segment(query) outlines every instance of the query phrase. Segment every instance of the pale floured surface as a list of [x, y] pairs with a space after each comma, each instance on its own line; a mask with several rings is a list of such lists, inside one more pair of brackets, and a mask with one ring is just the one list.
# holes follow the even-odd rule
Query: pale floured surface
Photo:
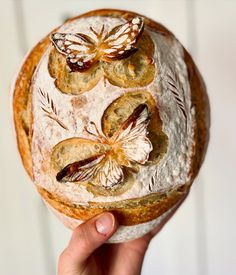
[[[90, 201], [99, 202], [110, 202], [139, 197], [155, 192], [159, 192], [169, 188], [184, 184], [190, 180], [189, 175], [193, 142], [194, 113], [191, 109], [190, 91], [187, 74], [186, 66], [183, 59], [183, 50], [181, 45], [175, 40], [148, 30], [155, 44], [155, 51], [154, 60], [157, 67], [157, 73], [152, 83], [142, 89], [149, 91], [158, 104], [161, 118], [163, 122], [163, 131], [168, 137], [168, 145], [167, 152], [158, 164], [144, 165], [136, 176], [135, 184], [129, 190], [118, 196], [95, 196], [87, 191], [85, 187], [75, 183], [60, 183], [49, 176], [50, 166], [50, 156], [52, 148], [59, 142], [71, 137], [92, 138], [83, 130], [89, 121], [93, 121], [101, 131], [101, 118], [105, 109], [116, 99], [128, 91], [137, 90], [133, 88], [122, 88], [112, 85], [108, 82], [104, 85], [103, 79], [91, 90], [80, 95], [73, 96], [61, 93], [55, 86], [53, 78], [49, 75], [48, 66], [49, 48], [42, 59], [35, 74], [33, 86], [33, 113], [34, 117], [32, 146], [33, 168], [35, 183], [54, 193], [67, 199], [74, 203], [86, 204]], [[91, 35], [88, 31], [90, 25], [99, 30], [103, 24], [111, 28], [124, 22], [124, 20], [104, 17], [91, 17], [89, 18], [82, 18], [65, 25], [58, 31], [63, 32], [82, 32]], [[180, 99], [185, 98], [185, 109], [187, 116], [186, 120], [180, 109], [168, 83], [167, 75], [175, 76], [175, 71], [180, 81], [179, 91], [184, 93], [179, 95]], [[60, 119], [59, 123], [46, 116], [42, 109], [42, 102], [48, 102], [47, 96], [42, 96], [39, 89], [43, 91], [44, 95], [48, 94], [53, 101]], [[81, 101], [80, 107], [76, 107], [72, 103], [74, 99]], [[60, 124], [66, 126], [61, 128]]]

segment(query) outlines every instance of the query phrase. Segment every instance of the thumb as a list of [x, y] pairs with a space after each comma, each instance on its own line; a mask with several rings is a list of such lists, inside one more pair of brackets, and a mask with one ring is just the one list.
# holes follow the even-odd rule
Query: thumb
[[99, 215], [91, 219], [80, 225], [74, 230], [70, 241], [68, 246], [62, 253], [59, 258], [58, 269], [58, 274], [61, 275], [65, 274], [69, 274], [80, 271], [83, 267], [86, 261], [93, 252], [107, 240], [116, 230], [118, 226], [117, 221], [112, 213], [108, 212]]

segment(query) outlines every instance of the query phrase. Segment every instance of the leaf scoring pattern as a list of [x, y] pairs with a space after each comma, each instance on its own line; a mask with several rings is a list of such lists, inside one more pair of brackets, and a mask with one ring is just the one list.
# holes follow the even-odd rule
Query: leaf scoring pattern
[[46, 116], [55, 121], [63, 128], [66, 130], [68, 130], [68, 127], [62, 122], [58, 116], [58, 112], [56, 107], [53, 101], [49, 96], [49, 94], [44, 92], [40, 87], [38, 90], [42, 99], [43, 100], [40, 100], [41, 105], [41, 109], [45, 112]]
[[186, 124], [187, 122], [186, 103], [185, 100], [185, 92], [183, 87], [176, 73], [177, 72], [169, 71], [171, 72], [167, 73], [167, 79], [169, 91], [171, 91], [184, 117]]

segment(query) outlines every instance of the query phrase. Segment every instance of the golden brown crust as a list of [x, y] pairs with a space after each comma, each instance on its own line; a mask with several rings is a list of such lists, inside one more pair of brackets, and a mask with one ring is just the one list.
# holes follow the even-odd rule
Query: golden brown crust
[[[81, 220], [85, 220], [105, 210], [109, 210], [115, 212], [118, 216], [121, 224], [128, 225], [136, 224], [149, 221], [161, 215], [186, 196], [191, 185], [187, 183], [179, 190], [173, 190], [168, 194], [153, 194], [137, 200], [135, 199], [114, 203], [91, 203], [89, 207], [74, 205], [64, 201], [41, 187], [37, 186], [39, 192], [46, 201], [53, 207], [59, 211], [71, 217], [76, 218]], [[33, 180], [31, 151], [30, 144], [31, 135], [30, 130], [30, 116], [26, 117], [27, 109], [31, 107], [28, 103], [30, 96], [31, 79], [34, 71], [40, 59], [50, 42], [47, 35], [40, 43], [36, 45], [28, 56], [22, 67], [15, 84], [13, 99], [14, 119], [18, 146], [24, 166], [30, 176]], [[195, 148], [192, 159], [191, 182], [193, 181], [197, 174], [204, 158], [208, 142], [209, 136], [208, 130], [209, 126], [209, 104], [205, 86], [200, 74], [188, 52], [184, 49], [184, 58], [187, 65], [192, 95], [192, 103], [195, 107], [196, 115]], [[86, 17], [96, 15], [105, 16], [122, 17], [126, 19], [130, 19], [138, 14], [132, 12], [117, 10], [109, 10], [104, 9], [90, 12], [69, 20], [70, 21], [80, 17]], [[149, 27], [155, 31], [167, 36], [173, 36], [173, 34], [160, 24], [155, 22], [145, 17], [145, 25]]]
[[46, 37], [34, 47], [27, 57], [22, 66], [15, 83], [13, 94], [13, 106], [15, 129], [16, 131], [18, 148], [22, 159], [23, 164], [29, 176], [33, 179], [32, 164], [31, 150], [30, 145], [31, 135], [30, 131], [31, 117], [31, 113], [26, 110], [30, 107], [31, 103], [30, 99], [31, 95], [31, 82], [34, 71], [46, 48], [50, 42], [48, 37]]
[[133, 225], [141, 223], [150, 221], [160, 216], [179, 202], [182, 198], [186, 196], [188, 192], [188, 186], [186, 185], [173, 190], [167, 192], [162, 194], [152, 194], [141, 198], [124, 200], [120, 202], [104, 203], [89, 203], [89, 207], [72, 204], [70, 202], [64, 201], [60, 198], [53, 194], [49, 192], [45, 189], [37, 186], [39, 192], [46, 202], [50, 204], [52, 207], [70, 217], [81, 220], [87, 220], [91, 218], [96, 215], [105, 211], [109, 211], [114, 213], [118, 219], [120, 225]]
[[185, 49], [184, 54], [184, 58], [187, 66], [190, 86], [192, 94], [191, 95], [192, 106], [194, 106], [196, 111], [195, 116], [196, 114], [196, 121], [195, 138], [194, 136], [195, 142], [195, 147], [194, 149], [195, 153], [192, 158], [192, 181], [196, 176], [204, 159], [209, 140], [210, 115], [210, 111], [209, 100], [206, 91], [206, 87], [198, 69], [194, 63], [189, 53]]

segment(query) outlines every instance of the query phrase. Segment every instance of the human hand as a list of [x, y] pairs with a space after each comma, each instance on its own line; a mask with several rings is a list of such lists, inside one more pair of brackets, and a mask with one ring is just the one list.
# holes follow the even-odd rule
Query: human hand
[[153, 230], [141, 238], [129, 242], [114, 244], [107, 244], [105, 243], [112, 235], [118, 227], [118, 223], [115, 217], [112, 213], [106, 212], [95, 217], [77, 227], [74, 231], [67, 247], [62, 253], [59, 258], [58, 267], [58, 275], [97, 275], [102, 274], [121, 275], [136, 275], [140, 274], [145, 253], [152, 238], [160, 231], [164, 224], [170, 216], [166, 219], [158, 226]]

